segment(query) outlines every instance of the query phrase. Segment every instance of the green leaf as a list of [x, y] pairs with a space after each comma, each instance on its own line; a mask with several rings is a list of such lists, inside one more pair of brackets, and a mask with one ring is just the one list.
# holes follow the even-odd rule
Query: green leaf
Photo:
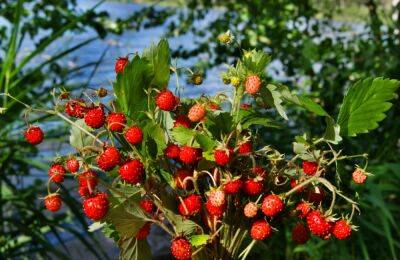
[[162, 169], [160, 169], [160, 173], [161, 175], [164, 179], [171, 187], [175, 188], [175, 183], [171, 174], [168, 172]]
[[177, 142], [181, 145], [187, 145], [190, 141], [191, 139], [195, 137], [196, 133], [194, 130], [186, 128], [182, 126], [178, 126], [178, 127], [173, 128], [171, 132], [174, 139]]
[[270, 84], [268, 84], [266, 88], [261, 88], [261, 91], [260, 91], [263, 101], [270, 105], [271, 107], [275, 107], [280, 116], [282, 116], [285, 120], [289, 120], [284, 109], [282, 105], [283, 100], [282, 98], [282, 94], [279, 90], [277, 86]]
[[143, 51], [143, 57], [149, 60], [151, 66], [152, 72], [154, 76], [150, 84], [159, 88], [163, 88], [168, 85], [169, 80], [170, 76], [170, 54], [168, 41], [166, 39], [162, 39], [157, 45], [152, 44], [151, 47]]
[[349, 90], [345, 97], [339, 113], [337, 121], [340, 126], [341, 136], [355, 136], [361, 133], [365, 133], [378, 127], [378, 123], [386, 117], [385, 112], [390, 109], [392, 105], [389, 101], [395, 97], [395, 92], [399, 86], [399, 82], [396, 80], [385, 79], [381, 77], [379, 78], [366, 78], [355, 83]]
[[136, 235], [139, 230], [145, 223], [145, 219], [136, 216], [132, 214], [127, 212], [124, 207], [124, 205], [122, 205], [117, 207], [109, 209], [109, 211], [106, 217], [107, 221], [108, 222], [114, 225], [114, 226], [120, 237], [131, 237]]
[[327, 112], [318, 104], [313, 101], [309, 98], [303, 95], [299, 95], [301, 96], [297, 96], [299, 101], [299, 105], [304, 108], [311, 112], [315, 113], [316, 115], [323, 116], [329, 116]]
[[199, 227], [195, 222], [184, 218], [183, 216], [176, 214], [172, 211], [168, 209], [164, 209], [165, 215], [166, 217], [171, 223], [175, 228], [177, 233], [181, 234], [188, 235], [192, 234], [196, 229], [198, 227]]
[[207, 119], [206, 124], [207, 129], [212, 133], [213, 137], [217, 139], [221, 138], [221, 135], [227, 135], [230, 133], [233, 126], [233, 119], [231, 115], [229, 113], [225, 112], [217, 112], [219, 113], [210, 114]]
[[200, 146], [203, 150], [204, 151], [210, 151], [214, 149], [218, 144], [217, 142], [208, 136], [205, 135], [200, 133], [196, 133], [195, 139]]
[[[94, 138], [90, 136], [81, 130], [81, 129], [74, 125], [71, 125], [69, 143], [70, 141], [70, 145], [77, 149], [80, 149], [93, 143]], [[83, 119], [75, 120], [75, 124], [86, 130], [90, 133], [91, 130], [85, 123]]]
[[251, 50], [253, 51], [248, 51], [244, 53], [243, 60], [243, 64], [246, 68], [246, 69], [252, 73], [256, 74], [260, 74], [264, 72], [267, 66], [271, 59], [271, 57], [263, 51], [261, 50]]
[[137, 240], [134, 236], [129, 238], [121, 238], [118, 243], [120, 250], [120, 257], [118, 257], [122, 260], [150, 260], [152, 259], [151, 252], [149, 245], [146, 239]]
[[189, 241], [193, 247], [197, 247], [206, 244], [210, 237], [210, 235], [206, 234], [203, 234], [199, 235], [194, 235], [189, 238]]
[[326, 131], [323, 138], [329, 142], [335, 144], [339, 143], [342, 139], [340, 135], [340, 126], [337, 124], [335, 122], [331, 117], [327, 116], [325, 119], [327, 126]]
[[111, 198], [113, 201], [114, 205], [118, 204], [122, 204], [128, 201], [129, 200], [137, 201], [140, 199], [141, 193], [141, 188], [136, 186], [119, 184], [121, 185], [121, 186], [117, 188], [110, 188], [109, 190], [111, 194]]

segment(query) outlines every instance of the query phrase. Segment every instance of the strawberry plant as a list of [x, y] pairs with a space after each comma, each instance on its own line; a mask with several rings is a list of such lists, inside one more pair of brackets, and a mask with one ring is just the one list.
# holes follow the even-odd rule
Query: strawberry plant
[[[346, 155], [341, 143], [342, 139], [365, 133], [376, 128], [391, 105], [390, 101], [399, 85], [398, 81], [382, 78], [367, 78], [356, 83], [349, 89], [336, 119], [306, 95], [296, 95], [286, 86], [267, 81], [265, 69], [271, 59], [265, 52], [257, 50], [245, 51], [240, 59], [223, 73], [221, 82], [232, 86], [231, 92], [191, 99], [181, 96], [182, 90], [178, 79], [175, 89], [168, 88], [171, 74], [177, 78], [187, 69], [171, 66], [168, 42], [163, 40], [140, 54], [118, 59], [115, 66], [116, 76], [113, 86], [113, 100], [104, 99], [105, 93], [84, 93], [75, 99], [71, 93], [67, 99], [54, 90], [54, 108], [45, 109], [26, 106], [29, 112], [52, 114], [71, 124], [70, 145], [76, 149], [76, 154], [55, 158], [49, 170], [49, 194], [44, 201], [49, 211], [57, 211], [61, 205], [58, 189], [52, 189], [53, 183], [64, 181], [64, 177], [71, 177], [77, 180], [77, 194], [81, 195], [83, 212], [94, 221], [93, 228], [100, 228], [117, 242], [123, 259], [151, 259], [151, 252], [146, 240], [152, 225], [159, 225], [171, 238], [171, 254], [177, 259], [246, 259], [255, 245], [267, 243], [283, 226], [291, 228], [293, 242], [299, 244], [306, 243], [311, 236], [321, 239], [346, 239], [357, 229], [352, 218], [360, 212], [355, 195], [341, 191], [341, 182], [352, 182], [360, 186], [367, 180], [367, 154]], [[263, 133], [273, 127], [285, 131], [285, 123], [292, 124], [285, 111], [285, 104], [301, 107], [309, 112], [325, 118], [327, 131], [319, 136], [299, 135], [294, 137], [292, 155], [283, 154], [263, 137]], [[43, 139], [35, 131], [34, 135], [25, 135], [28, 142], [36, 146]], [[343, 160], [354, 160], [354, 169], [342, 169], [340, 165]], [[229, 45], [234, 42], [232, 35], [227, 33], [218, 38]], [[275, 114], [283, 118], [275, 122]], [[28, 126], [28, 132], [35, 128]]]

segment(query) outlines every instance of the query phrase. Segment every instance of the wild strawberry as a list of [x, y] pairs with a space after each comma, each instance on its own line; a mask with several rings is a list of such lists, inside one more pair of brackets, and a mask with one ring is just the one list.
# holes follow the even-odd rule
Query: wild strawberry
[[140, 127], [136, 126], [132, 126], [128, 128], [128, 129], [125, 133], [125, 139], [131, 144], [135, 145], [141, 143], [143, 139], [143, 133]]
[[213, 102], [212, 102], [208, 105], [208, 109], [215, 111], [216, 110], [220, 110], [221, 108], [219, 105]]
[[168, 90], [164, 90], [157, 94], [156, 99], [156, 105], [162, 110], [167, 111], [171, 111], [175, 109], [179, 102], [177, 97], [174, 96], [172, 92]]
[[179, 158], [180, 150], [179, 146], [174, 144], [169, 144], [164, 151], [165, 156], [171, 159], [175, 159]]
[[64, 176], [66, 172], [62, 165], [58, 164], [54, 164], [49, 168], [48, 173], [51, 182], [59, 183], [63, 182], [64, 178]]
[[87, 125], [92, 128], [97, 129], [103, 126], [105, 122], [105, 115], [102, 107], [96, 107], [89, 110], [88, 110], [84, 117], [84, 120]]
[[65, 164], [67, 170], [71, 173], [76, 173], [79, 169], [80, 165], [78, 160], [75, 158], [71, 158], [67, 160]]
[[307, 200], [315, 205], [317, 205], [321, 203], [325, 198], [325, 192], [322, 188], [318, 187], [314, 187], [310, 189], [309, 189], [306, 195], [307, 195]]
[[97, 160], [97, 163], [99, 167], [100, 168], [104, 171], [108, 171], [111, 170], [120, 163], [121, 157], [120, 153], [119, 152], [117, 148], [110, 146], [112, 147], [106, 147], [102, 153], [99, 156]]
[[247, 141], [239, 143], [238, 152], [238, 154], [242, 154], [240, 155], [251, 153], [252, 151], [252, 142], [250, 141]]
[[243, 183], [242, 180], [238, 179], [236, 180], [229, 181], [225, 183], [224, 183], [223, 187], [226, 194], [234, 194], [238, 193], [241, 188]]
[[178, 207], [178, 209], [181, 215], [186, 216], [193, 216], [197, 214], [201, 209], [202, 202], [201, 201], [201, 196], [192, 194], [183, 199], [180, 203]]
[[[85, 188], [90, 191], [91, 189], [92, 191], [94, 190], [98, 183], [98, 178], [97, 173], [91, 170], [88, 170], [78, 175], [78, 178], [79, 186], [82, 187], [82, 192], [84, 191], [83, 188]], [[79, 192], [81, 195], [82, 196], [81, 192]]]
[[141, 182], [142, 180], [142, 176], [144, 173], [144, 169], [143, 165], [139, 160], [135, 159], [128, 161], [121, 165], [118, 171], [121, 177], [121, 179], [131, 184], [136, 184]]
[[54, 212], [58, 211], [61, 207], [62, 206], [62, 202], [61, 198], [59, 194], [51, 194], [47, 196], [46, 196], [44, 200], [44, 203], [47, 210]]
[[174, 175], [174, 182], [177, 188], [180, 189], [191, 189], [193, 186], [193, 181], [189, 180], [190, 179], [184, 180], [188, 177], [192, 177], [193, 175], [190, 171], [183, 169], [178, 169]]
[[218, 149], [214, 151], [214, 158], [217, 165], [224, 166], [228, 164], [231, 160], [232, 158], [232, 154], [230, 150], [226, 149]]
[[282, 211], [284, 207], [284, 204], [281, 198], [278, 196], [274, 194], [269, 194], [271, 195], [266, 196], [263, 200], [261, 207], [262, 212], [267, 216], [272, 217], [276, 215]]
[[201, 157], [201, 150], [197, 149], [193, 147], [187, 146], [183, 146], [180, 148], [180, 152], [179, 157], [182, 162], [186, 164], [193, 164], [197, 162]]
[[301, 223], [297, 223], [293, 229], [292, 232], [292, 240], [297, 244], [302, 244], [306, 243], [309, 239], [310, 238], [310, 234], [309, 230], [305, 225]]
[[258, 207], [254, 202], [250, 202], [246, 204], [244, 208], [244, 215], [249, 218], [252, 218], [256, 216], [258, 211]]
[[177, 238], [172, 241], [171, 248], [171, 252], [174, 258], [178, 260], [190, 260], [192, 255], [192, 249], [191, 245], [187, 239], [180, 237], [182, 238]]
[[263, 240], [270, 236], [271, 234], [271, 227], [267, 221], [263, 219], [259, 219], [254, 221], [251, 226], [250, 233], [251, 238], [252, 238], [255, 240]]
[[120, 57], [116, 60], [115, 65], [115, 73], [118, 73], [116, 74], [123, 72], [125, 67], [129, 62], [129, 60], [127, 56], [125, 57]]
[[214, 206], [210, 200], [209, 200], [205, 203], [205, 207], [207, 211], [210, 216], [213, 216], [217, 218], [221, 218], [225, 212], [226, 208], [226, 204], [222, 204], [221, 206]]
[[97, 221], [102, 219], [107, 214], [109, 207], [109, 203], [107, 194], [103, 193], [99, 193], [94, 196], [90, 198], [85, 199], [83, 203], [83, 209], [86, 216], [94, 221]]
[[250, 94], [254, 94], [258, 93], [261, 87], [261, 80], [259, 76], [256, 75], [252, 75], [247, 77], [244, 84], [245, 84], [245, 88], [246, 92]]
[[351, 227], [349, 223], [345, 220], [342, 219], [335, 222], [332, 229], [332, 233], [337, 239], [342, 240], [347, 239], [351, 234]]
[[126, 118], [124, 114], [122, 113], [111, 112], [107, 117], [107, 125], [109, 130], [111, 131], [118, 132], [122, 132], [123, 129], [126, 123]]
[[[299, 182], [299, 180], [293, 179], [292, 180], [291, 178], [290, 183], [291, 188], [296, 188], [294, 187], [298, 186]], [[296, 193], [300, 193], [304, 191], [305, 191], [306, 187], [304, 186], [301, 187], [296, 190]]]
[[144, 239], [147, 238], [147, 237], [150, 233], [152, 222], [146, 222], [139, 230], [136, 235], [135, 238], [138, 240]]
[[295, 209], [298, 213], [298, 217], [301, 219], [305, 219], [311, 210], [312, 209], [310, 203], [303, 201], [299, 203], [298, 203]]
[[154, 204], [152, 200], [148, 199], [142, 199], [140, 202], [140, 207], [147, 213], [151, 214], [153, 212], [154, 208]]
[[226, 200], [225, 192], [222, 190], [210, 190], [212, 191], [208, 192], [208, 198], [211, 204], [216, 207], [219, 207], [225, 204]]
[[78, 188], [78, 192], [81, 198], [85, 199], [91, 196], [94, 192], [94, 191], [89, 189], [88, 186], [81, 186], [81, 184]]
[[364, 184], [367, 178], [367, 175], [363, 169], [359, 168], [358, 168], [353, 172], [352, 176], [355, 183], [360, 184]]
[[194, 105], [189, 109], [188, 116], [189, 120], [193, 122], [199, 122], [203, 120], [206, 114], [206, 111], [203, 105], [198, 103]]
[[305, 161], [302, 162], [302, 166], [303, 172], [307, 175], [313, 175], [317, 172], [318, 166], [319, 165], [315, 162]]
[[256, 175], [257, 176], [261, 176], [259, 177], [264, 178], [267, 174], [266, 170], [262, 167], [258, 166], [256, 166], [252, 168], [252, 173]]
[[83, 118], [86, 112], [87, 112], [87, 108], [83, 100], [69, 100], [65, 105], [65, 112], [71, 117], [79, 118]]
[[44, 134], [40, 127], [36, 126], [30, 126], [29, 128], [25, 130], [24, 135], [26, 141], [31, 144], [34, 145], [40, 144], [43, 140], [44, 136]]
[[185, 115], [180, 115], [175, 119], [174, 124], [174, 128], [180, 126], [182, 126], [186, 128], [190, 128], [191, 124], [191, 123], [187, 116]]
[[313, 210], [308, 214], [307, 219], [307, 223], [310, 230], [312, 234], [323, 238], [324, 237], [328, 236], [330, 234], [331, 226], [331, 225], [321, 213], [321, 212], [317, 210]]
[[243, 191], [248, 195], [253, 196], [258, 195], [263, 191], [264, 187], [264, 186], [263, 182], [255, 179], [246, 179], [243, 185]]

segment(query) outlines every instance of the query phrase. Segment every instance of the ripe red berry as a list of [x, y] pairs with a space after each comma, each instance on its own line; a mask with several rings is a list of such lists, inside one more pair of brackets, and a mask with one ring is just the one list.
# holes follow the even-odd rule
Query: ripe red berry
[[177, 238], [172, 241], [171, 248], [171, 252], [174, 258], [178, 260], [190, 260], [191, 258], [192, 253], [192, 249], [191, 245], [187, 239], [183, 238]]
[[355, 183], [360, 184], [364, 184], [367, 178], [367, 175], [366, 175], [364, 170], [359, 168], [358, 168], [353, 172], [352, 177]]
[[301, 223], [297, 223], [295, 227], [293, 228], [292, 233], [292, 240], [297, 244], [302, 244], [306, 243], [309, 239], [310, 238], [310, 234], [309, 230], [305, 225]]
[[193, 175], [190, 171], [183, 169], [178, 169], [174, 175], [174, 182], [177, 188], [180, 189], [191, 189], [193, 185], [193, 181], [189, 180], [190, 179], [186, 180], [185, 181], [186, 177], [192, 177]]
[[174, 127], [182, 126], [186, 128], [190, 128], [191, 124], [191, 123], [187, 116], [185, 115], [180, 115], [175, 119], [174, 123]]
[[251, 153], [252, 151], [252, 143], [251, 141], [247, 141], [245, 142], [241, 142], [239, 145], [238, 150], [238, 154], [242, 154], [240, 155]]
[[302, 166], [303, 172], [307, 175], [313, 175], [317, 172], [318, 166], [319, 165], [315, 162], [305, 161], [302, 162]]
[[220, 207], [224, 205], [226, 201], [226, 199], [225, 192], [222, 190], [210, 190], [212, 191], [208, 192], [208, 198], [211, 204], [216, 207]]
[[179, 158], [180, 150], [179, 146], [175, 144], [169, 144], [164, 151], [165, 156], [171, 159], [175, 159]]
[[146, 212], [150, 214], [153, 212], [154, 208], [154, 204], [152, 200], [148, 199], [142, 199], [140, 202], [140, 207]]
[[141, 182], [142, 181], [142, 177], [144, 173], [144, 169], [143, 164], [139, 161], [141, 160], [134, 159], [124, 163], [119, 169], [119, 173], [121, 177], [121, 179], [131, 184], [136, 184]]
[[81, 198], [85, 199], [91, 196], [94, 192], [92, 189], [92, 191], [87, 187], [89, 186], [79, 186], [78, 188], [78, 192]]
[[102, 107], [96, 107], [89, 110], [88, 111], [85, 115], [84, 118], [85, 123], [90, 127], [96, 129], [97, 129], [103, 126], [105, 122], [105, 115]]
[[65, 164], [67, 170], [71, 173], [76, 173], [79, 169], [80, 165], [78, 160], [75, 158], [71, 158], [67, 160]]
[[109, 130], [112, 131], [118, 132], [122, 132], [123, 129], [126, 123], [126, 118], [124, 114], [122, 113], [111, 112], [107, 117], [107, 125]]
[[351, 227], [349, 223], [345, 220], [341, 219], [341, 220], [336, 221], [332, 229], [332, 233], [337, 239], [342, 240], [347, 239], [351, 234]]
[[209, 104], [208, 107], [210, 110], [215, 110], [213, 111], [218, 110], [220, 109], [220, 106], [217, 104], [212, 102], [212, 103]]
[[236, 180], [229, 181], [225, 183], [224, 183], [223, 187], [226, 194], [234, 194], [238, 193], [241, 188], [243, 184], [242, 180], [238, 179]]
[[254, 94], [258, 93], [261, 87], [261, 81], [260, 77], [256, 75], [252, 75], [247, 77], [244, 84], [245, 84], [245, 88], [246, 92], [250, 94]]
[[58, 211], [61, 208], [62, 204], [61, 198], [59, 194], [51, 194], [47, 196], [46, 196], [44, 200], [44, 203], [47, 210], [54, 212]]
[[135, 237], [137, 240], [141, 240], [147, 238], [147, 237], [150, 233], [152, 222], [146, 222], [139, 230], [136, 235]]
[[25, 130], [24, 135], [26, 141], [31, 144], [34, 145], [40, 144], [43, 140], [44, 136], [44, 134], [40, 127], [36, 126], [30, 126], [29, 128]]
[[251, 226], [250, 233], [251, 238], [252, 238], [255, 240], [263, 240], [270, 236], [271, 234], [271, 227], [267, 221], [263, 219], [259, 219], [254, 221]]
[[180, 148], [180, 152], [179, 157], [182, 162], [186, 164], [193, 164], [197, 162], [201, 157], [201, 155], [199, 151], [200, 150], [193, 147], [187, 146], [183, 146]]
[[65, 112], [71, 117], [79, 118], [83, 118], [86, 112], [87, 112], [87, 108], [83, 100], [69, 100], [65, 105]]
[[121, 157], [121, 156], [118, 150], [114, 147], [108, 147], [104, 149], [104, 150], [99, 156], [97, 160], [97, 163], [99, 167], [100, 168], [104, 171], [108, 171], [111, 170], [120, 163]]
[[52, 182], [59, 183], [63, 182], [64, 178], [64, 176], [66, 172], [62, 165], [58, 164], [54, 164], [49, 168], [48, 173], [49, 177]]
[[168, 90], [164, 90], [157, 94], [156, 99], [156, 105], [162, 110], [166, 111], [170, 111], [174, 110], [179, 102], [179, 100], [178, 98], [174, 96], [172, 92]]
[[125, 133], [125, 139], [131, 144], [135, 145], [141, 143], [143, 139], [143, 133], [140, 127], [136, 126], [131, 126]]
[[307, 216], [310, 212], [312, 208], [311, 207], [310, 203], [303, 201], [299, 203], [298, 203], [295, 209], [297, 211], [298, 215], [299, 218], [302, 219], [306, 218]]
[[98, 183], [98, 178], [97, 173], [91, 170], [88, 170], [78, 175], [78, 180], [80, 188], [82, 188], [79, 193], [82, 195], [81, 192], [90, 191], [90, 190], [93, 191], [97, 185]]
[[264, 186], [263, 182], [255, 179], [246, 179], [243, 185], [243, 191], [248, 195], [253, 196], [258, 195], [263, 191], [264, 187]]
[[331, 225], [321, 213], [321, 212], [317, 210], [313, 210], [308, 214], [307, 218], [307, 222], [309, 229], [313, 235], [315, 235], [321, 237], [326, 237], [330, 235]]
[[276, 215], [282, 211], [284, 207], [284, 204], [282, 200], [279, 196], [274, 194], [269, 194], [271, 195], [266, 196], [263, 200], [261, 207], [262, 212], [267, 216], [272, 217]]
[[209, 215], [218, 218], [218, 219], [222, 217], [226, 209], [226, 204], [222, 204], [221, 206], [217, 206], [213, 205], [211, 201], [209, 199], [205, 204], [206, 209]]
[[199, 122], [203, 120], [206, 114], [206, 111], [203, 105], [198, 103], [194, 105], [189, 109], [188, 116], [189, 120], [193, 122]]
[[244, 208], [244, 215], [249, 218], [252, 218], [256, 216], [258, 211], [258, 207], [254, 202], [250, 202], [246, 204]]
[[192, 194], [182, 200], [179, 204], [178, 209], [181, 215], [186, 216], [193, 216], [197, 214], [201, 209], [202, 202], [201, 201], [201, 196]]
[[217, 165], [224, 166], [228, 164], [231, 160], [232, 158], [232, 154], [230, 150], [226, 149], [218, 149], [214, 151], [214, 158]]
[[129, 61], [128, 57], [120, 57], [116, 60], [115, 65], [115, 73], [118, 73], [116, 74], [123, 72], [125, 67]]
[[101, 219], [107, 214], [109, 207], [109, 203], [107, 194], [103, 193], [99, 193], [94, 196], [90, 198], [85, 199], [83, 203], [83, 209], [86, 216], [94, 221], [97, 221]]
[[315, 205], [319, 205], [325, 198], [325, 192], [322, 188], [318, 187], [314, 187], [310, 189], [309, 189], [306, 195], [307, 195], [307, 200]]

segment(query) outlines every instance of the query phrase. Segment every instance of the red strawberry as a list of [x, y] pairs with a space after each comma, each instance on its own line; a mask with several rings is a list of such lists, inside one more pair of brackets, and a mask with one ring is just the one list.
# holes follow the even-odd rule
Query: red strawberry
[[302, 162], [302, 166], [303, 172], [307, 175], [313, 175], [317, 172], [318, 166], [319, 165], [315, 162], [305, 161]]
[[144, 239], [147, 238], [147, 237], [150, 233], [152, 222], [146, 222], [139, 230], [136, 235], [135, 238], [138, 240]]
[[251, 75], [253, 76], [248, 76], [245, 81], [245, 84], [244, 82], [246, 92], [250, 94], [254, 94], [258, 93], [261, 87], [261, 81], [260, 77], [256, 75]]
[[192, 255], [192, 249], [191, 245], [187, 239], [180, 237], [182, 238], [177, 238], [172, 241], [171, 248], [171, 252], [174, 258], [178, 260], [190, 260]]
[[259, 166], [256, 166], [252, 168], [252, 173], [263, 178], [265, 177], [267, 173], [265, 169]]
[[156, 105], [162, 110], [166, 111], [170, 111], [174, 110], [179, 102], [179, 100], [178, 98], [174, 96], [172, 92], [168, 90], [164, 90], [157, 94], [156, 99]]
[[174, 180], [175, 184], [178, 189], [191, 189], [193, 186], [193, 182], [190, 180], [189, 179], [185, 181], [185, 178], [188, 177], [192, 177], [193, 175], [190, 171], [183, 169], [178, 169], [174, 175]]
[[120, 57], [116, 60], [115, 65], [115, 73], [118, 73], [116, 74], [123, 72], [125, 67], [129, 62], [129, 60], [127, 56], [125, 57]]
[[143, 133], [140, 127], [136, 126], [131, 126], [125, 133], [125, 139], [131, 144], [135, 145], [141, 143], [143, 139]]
[[62, 204], [61, 198], [59, 194], [51, 194], [47, 196], [46, 196], [44, 200], [44, 203], [47, 210], [54, 212], [58, 211], [61, 208]]
[[87, 108], [83, 100], [69, 100], [65, 105], [65, 112], [71, 117], [79, 118], [83, 118], [86, 112], [87, 112]]
[[218, 110], [221, 109], [219, 105], [215, 103], [211, 102], [213, 103], [211, 103], [208, 105], [208, 109], [216, 111], [214, 110]]
[[197, 214], [201, 209], [202, 202], [201, 201], [201, 196], [192, 194], [183, 199], [180, 203], [178, 207], [178, 209], [181, 215], [186, 216], [193, 216]]
[[165, 150], [164, 151], [165, 156], [171, 159], [175, 159], [179, 158], [180, 150], [179, 146], [174, 144], [169, 144]]
[[262, 181], [259, 181], [255, 179], [246, 179], [243, 186], [243, 191], [248, 195], [253, 196], [258, 195], [263, 191], [264, 187], [264, 185]]
[[98, 183], [98, 178], [97, 173], [91, 170], [88, 170], [78, 175], [78, 179], [79, 185], [82, 189], [80, 192], [79, 192], [81, 195], [82, 196], [81, 191], [84, 192], [85, 190], [84, 191], [85, 187], [88, 191], [92, 190], [93, 191], [97, 185]]
[[250, 233], [251, 238], [252, 238], [255, 240], [263, 240], [270, 236], [271, 234], [271, 227], [267, 221], [263, 219], [259, 219], [254, 221], [251, 226]]
[[99, 193], [94, 196], [90, 198], [85, 199], [83, 203], [83, 209], [86, 216], [94, 221], [97, 221], [103, 218], [107, 213], [109, 208], [109, 204], [108, 197], [106, 193]]
[[84, 119], [85, 123], [90, 127], [96, 129], [97, 129], [103, 126], [105, 122], [105, 115], [103, 109], [104, 108], [98, 107], [94, 107], [96, 108], [92, 108], [85, 114]]
[[254, 202], [250, 202], [246, 204], [244, 208], [244, 215], [249, 218], [252, 218], [256, 216], [258, 211], [258, 207]]
[[[299, 180], [293, 179], [292, 180], [291, 178], [290, 183], [291, 188], [295, 188], [299, 183]], [[301, 192], [305, 191], [306, 187], [304, 186], [301, 187], [296, 190], [297, 193], [301, 193]]]
[[303, 201], [298, 204], [297, 205], [295, 209], [298, 213], [298, 217], [301, 219], [305, 219], [311, 210], [312, 209], [310, 203]]
[[367, 175], [366, 175], [364, 170], [359, 168], [358, 168], [353, 172], [352, 176], [355, 183], [360, 184], [364, 184], [367, 178]]
[[118, 150], [114, 147], [108, 147], [104, 149], [104, 150], [99, 156], [97, 160], [98, 167], [99, 166], [103, 171], [107, 171], [111, 170], [120, 163], [121, 157], [121, 156]]
[[203, 105], [198, 103], [194, 105], [189, 109], [188, 116], [189, 120], [193, 122], [199, 122], [203, 120], [206, 114], [206, 111]]
[[81, 198], [85, 199], [89, 197], [93, 194], [94, 191], [89, 190], [88, 186], [79, 186], [78, 188], [78, 192]]
[[193, 147], [187, 146], [183, 146], [180, 148], [180, 152], [179, 157], [182, 162], [186, 164], [193, 164], [197, 162], [201, 157], [201, 150], [197, 149]]
[[59, 183], [63, 182], [64, 178], [64, 176], [66, 172], [62, 165], [58, 164], [54, 164], [49, 168], [48, 173], [49, 177], [52, 182]]
[[317, 210], [313, 210], [308, 214], [307, 219], [307, 223], [310, 230], [312, 234], [323, 238], [329, 236], [330, 234], [331, 229], [331, 225], [321, 213], [321, 212]]
[[301, 223], [297, 223], [295, 227], [293, 228], [292, 233], [292, 240], [297, 244], [302, 244], [306, 243], [309, 239], [310, 238], [310, 234], [309, 230], [305, 225]]
[[43, 140], [44, 136], [44, 134], [40, 127], [36, 126], [30, 126], [29, 128], [25, 130], [24, 135], [26, 141], [31, 144], [34, 145], [40, 144]]
[[310, 189], [309, 189], [306, 195], [307, 195], [307, 200], [315, 205], [317, 205], [321, 203], [325, 198], [325, 192], [322, 188], [318, 187], [314, 187]]
[[129, 161], [128, 161], [121, 165], [119, 169], [119, 173], [121, 177], [121, 179], [129, 183], [134, 184], [140, 183], [142, 180], [142, 176], [144, 173], [144, 169], [143, 164], [139, 161], [141, 160], [134, 159]]
[[240, 155], [251, 153], [252, 151], [252, 142], [250, 141], [247, 141], [239, 143], [238, 152], [238, 154], [242, 154]]
[[123, 129], [126, 123], [126, 118], [124, 114], [122, 113], [111, 112], [107, 117], [107, 125], [109, 130], [112, 131], [118, 132], [122, 132]]
[[332, 232], [335, 237], [340, 240], [343, 240], [348, 238], [351, 234], [351, 227], [349, 223], [345, 220], [341, 219], [341, 220], [336, 221], [332, 229]]
[[182, 126], [186, 128], [190, 128], [191, 124], [191, 123], [187, 116], [185, 115], [180, 115], [175, 119], [174, 126], [175, 127]]
[[140, 202], [140, 207], [146, 212], [150, 214], [153, 212], [154, 208], [154, 204], [152, 200], [148, 199], [142, 199]]
[[214, 206], [210, 200], [208, 200], [205, 204], [206, 209], [209, 215], [218, 218], [218, 219], [222, 217], [226, 210], [226, 204], [222, 204], [221, 206]]
[[75, 158], [71, 158], [67, 160], [65, 164], [67, 169], [70, 173], [76, 173], [79, 169], [80, 165], [78, 160]]
[[282, 211], [284, 207], [284, 204], [281, 198], [278, 196], [274, 194], [269, 194], [271, 195], [266, 196], [263, 200], [261, 207], [262, 212], [267, 216], [272, 217], [276, 215]]
[[238, 179], [236, 180], [229, 181], [225, 183], [224, 183], [223, 187], [226, 194], [234, 194], [238, 193], [241, 188], [243, 183], [242, 180]]
[[214, 151], [214, 158], [217, 165], [224, 166], [228, 164], [231, 160], [232, 158], [232, 154], [230, 150], [226, 149], [218, 149]]
[[208, 192], [208, 198], [211, 204], [215, 207], [220, 207], [224, 205], [226, 201], [226, 199], [225, 192], [222, 190], [210, 190], [212, 191]]

